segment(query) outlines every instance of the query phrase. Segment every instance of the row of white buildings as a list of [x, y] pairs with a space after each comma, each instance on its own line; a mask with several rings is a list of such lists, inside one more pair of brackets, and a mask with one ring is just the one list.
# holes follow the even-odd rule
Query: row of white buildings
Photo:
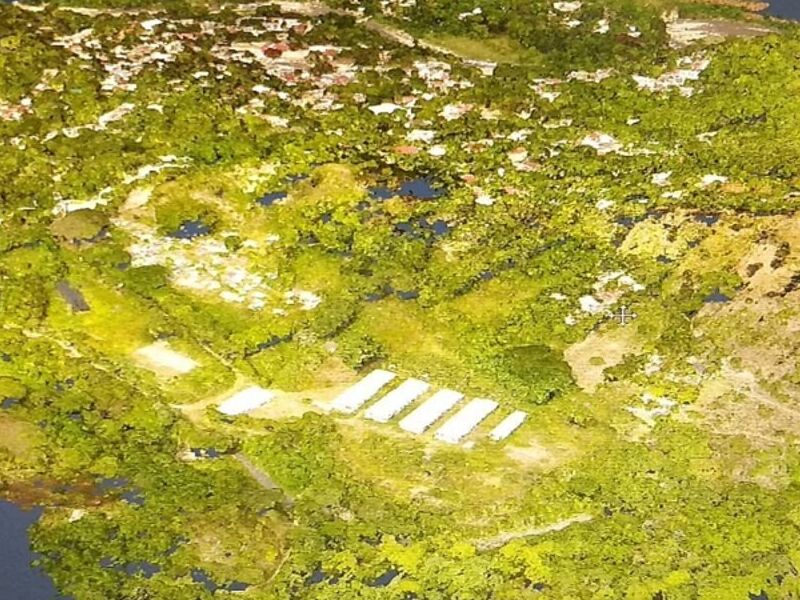
[[[412, 434], [419, 435], [424, 433], [464, 400], [464, 394], [450, 389], [440, 389], [430, 394], [432, 385], [419, 379], [408, 378], [392, 389], [364, 409], [363, 417], [376, 422], [387, 423], [415, 403], [420, 402], [398, 422], [400, 428]], [[438, 440], [454, 444], [459, 443], [500, 407], [498, 403], [490, 399], [475, 398], [465, 403], [439, 426], [433, 436]], [[340, 413], [353, 414], [373, 400], [396, 379], [396, 374], [386, 370], [376, 369], [340, 394], [332, 403], [331, 408]], [[502, 419], [488, 434], [493, 441], [504, 441], [521, 426], [527, 417], [527, 412], [515, 410]]]

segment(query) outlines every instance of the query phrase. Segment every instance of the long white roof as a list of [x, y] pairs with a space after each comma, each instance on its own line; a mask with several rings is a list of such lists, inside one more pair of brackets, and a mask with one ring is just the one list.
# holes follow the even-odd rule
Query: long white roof
[[331, 406], [335, 410], [346, 413], [352, 413], [357, 410], [371, 398], [385, 385], [395, 378], [395, 374], [389, 371], [377, 369], [370, 373], [358, 382], [343, 392], [334, 400]]
[[437, 431], [435, 435], [436, 439], [451, 443], [458, 443], [461, 439], [475, 428], [482, 421], [497, 408], [498, 404], [492, 400], [486, 399], [474, 399], [457, 413], [443, 424]]
[[382, 423], [386, 423], [430, 388], [430, 384], [421, 380], [412, 378], [405, 381], [374, 404], [367, 409], [364, 415], [367, 418]]
[[503, 440], [512, 434], [527, 419], [527, 412], [517, 410], [505, 417], [489, 434], [492, 439], [496, 441], [499, 441]]
[[148, 367], [157, 371], [161, 370], [172, 375], [179, 375], [188, 373], [197, 367], [198, 363], [190, 357], [183, 354], [172, 349], [167, 341], [159, 341], [147, 346], [139, 348], [134, 352], [134, 356], [144, 362]]
[[271, 401], [274, 397], [274, 393], [258, 386], [251, 386], [236, 393], [230, 397], [217, 408], [222, 414], [234, 416], [245, 413], [255, 409]]
[[400, 421], [399, 425], [401, 429], [414, 434], [421, 434], [426, 430], [437, 420], [460, 401], [464, 397], [461, 393], [453, 390], [443, 389], [434, 394]]

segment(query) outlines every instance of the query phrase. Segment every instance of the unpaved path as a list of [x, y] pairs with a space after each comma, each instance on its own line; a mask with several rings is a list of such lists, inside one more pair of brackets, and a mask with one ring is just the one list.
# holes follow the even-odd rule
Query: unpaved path
[[563, 530], [574, 524], [588, 522], [593, 520], [593, 516], [585, 513], [581, 513], [545, 526], [513, 532], [505, 532], [494, 537], [475, 541], [474, 543], [479, 550], [489, 550], [501, 547], [516, 539], [540, 536], [546, 534]]
[[283, 498], [283, 506], [287, 509], [291, 509], [294, 505], [294, 498], [288, 494], [279, 486], [274, 481], [268, 473], [261, 469], [242, 453], [238, 453], [233, 456], [243, 467], [250, 476], [265, 490], [278, 492], [282, 494]]
[[242, 453], [238, 453], [233, 456], [245, 469], [258, 484], [265, 489], [272, 491], [281, 491], [281, 489], [272, 479], [267, 473], [260, 469]]

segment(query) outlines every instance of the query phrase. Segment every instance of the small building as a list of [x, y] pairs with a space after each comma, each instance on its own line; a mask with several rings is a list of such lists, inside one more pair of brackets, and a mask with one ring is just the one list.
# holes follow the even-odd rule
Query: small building
[[423, 433], [435, 422], [458, 403], [463, 398], [463, 394], [453, 390], [443, 389], [438, 391], [402, 419], [399, 424], [400, 428], [407, 432], [419, 435]]
[[489, 434], [492, 440], [497, 441], [502, 441], [508, 437], [522, 425], [527, 418], [527, 413], [523, 411], [517, 410], [505, 417]]
[[430, 387], [428, 383], [418, 379], [411, 378], [405, 381], [374, 404], [367, 409], [364, 416], [369, 419], [382, 423], [388, 422], [419, 397], [428, 391]]
[[341, 393], [333, 402], [331, 406], [335, 411], [346, 413], [353, 413], [366, 403], [370, 399], [376, 395], [385, 385], [395, 378], [395, 374], [389, 371], [377, 369], [370, 373], [358, 382]]
[[457, 413], [443, 424], [436, 432], [435, 438], [441, 441], [456, 444], [474, 429], [499, 406], [497, 403], [491, 400], [478, 398], [473, 400], [465, 406]]
[[270, 402], [275, 396], [274, 392], [265, 389], [258, 386], [250, 386], [233, 394], [218, 407], [218, 411], [223, 414], [230, 416], [234, 416], [246, 413], [256, 409]]

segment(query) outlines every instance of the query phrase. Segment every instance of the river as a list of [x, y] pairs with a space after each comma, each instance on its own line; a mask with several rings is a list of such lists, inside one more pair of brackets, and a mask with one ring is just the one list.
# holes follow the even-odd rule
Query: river
[[31, 551], [28, 533], [29, 527], [38, 520], [42, 512], [41, 508], [25, 510], [12, 503], [0, 499], [0, 597], [4, 600], [66, 600], [57, 593], [53, 583], [45, 574], [31, 565], [37, 556]]
[[769, 0], [769, 6], [763, 13], [776, 17], [796, 20], [800, 20], [800, 0]]

